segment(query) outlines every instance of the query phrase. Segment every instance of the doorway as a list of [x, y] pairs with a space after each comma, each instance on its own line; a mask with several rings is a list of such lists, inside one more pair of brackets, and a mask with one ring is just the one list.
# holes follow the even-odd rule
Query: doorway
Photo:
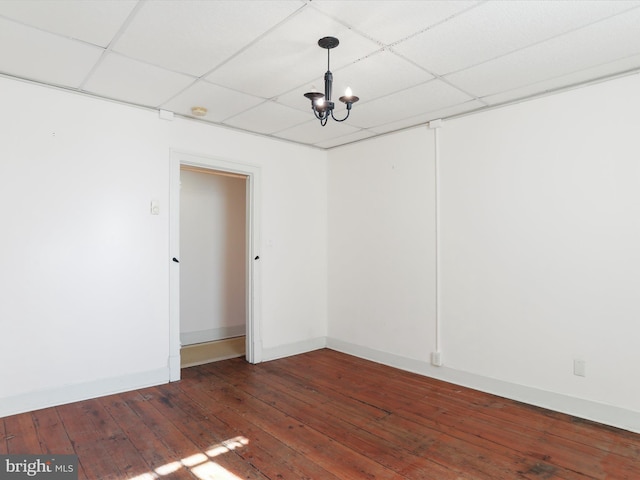
[[[260, 363], [262, 354], [259, 325], [260, 273], [257, 246], [259, 242], [259, 216], [260, 168], [254, 165], [178, 152], [171, 153], [170, 219], [170, 249], [171, 253], [170, 286], [170, 380], [178, 380], [180, 376], [182, 346], [189, 343], [202, 344], [219, 341], [215, 337], [230, 337], [234, 339], [221, 355], [238, 356], [238, 349], [244, 346], [244, 357], [251, 363]], [[197, 176], [216, 177], [219, 184], [221, 178], [233, 179], [244, 187], [243, 241], [238, 242], [237, 235], [235, 241], [241, 248], [232, 253], [244, 269], [244, 275], [235, 273], [236, 278], [230, 284], [220, 286], [219, 295], [228, 296], [233, 290], [234, 303], [222, 307], [195, 303], [193, 298], [184, 298], [185, 305], [182, 309], [181, 277], [182, 261], [179, 254], [185, 252], [181, 247], [181, 202], [180, 177], [193, 174]], [[206, 326], [206, 314], [207, 308], [228, 314], [222, 324]], [[198, 280], [186, 280], [192, 287], [198, 284]], [[243, 341], [238, 335], [241, 328], [246, 334]], [[235, 201], [239, 202], [238, 197], [243, 192], [235, 192]], [[183, 314], [187, 328], [181, 328]], [[244, 283], [244, 288], [238, 288], [238, 282]], [[184, 222], [188, 223], [194, 221], [185, 217]], [[192, 270], [192, 265], [184, 268]], [[235, 213], [238, 217], [238, 211], [235, 207]], [[238, 300], [238, 290], [241, 294]]]
[[247, 176], [186, 165], [180, 165], [180, 320], [181, 364], [182, 368], [245, 355], [246, 313], [246, 190]]

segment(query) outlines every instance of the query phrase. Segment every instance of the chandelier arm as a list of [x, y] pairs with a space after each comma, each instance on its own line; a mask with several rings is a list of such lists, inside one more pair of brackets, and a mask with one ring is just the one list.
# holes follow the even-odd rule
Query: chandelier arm
[[319, 111], [313, 104], [312, 109], [316, 118], [317, 119], [322, 121], [324, 119], [328, 116], [326, 113], [327, 112], [323, 112]]
[[341, 119], [338, 119], [334, 116], [333, 111], [332, 109], [331, 113], [331, 117], [332, 117], [334, 121], [341, 122], [346, 121], [350, 114], [350, 109], [348, 109], [345, 117]]

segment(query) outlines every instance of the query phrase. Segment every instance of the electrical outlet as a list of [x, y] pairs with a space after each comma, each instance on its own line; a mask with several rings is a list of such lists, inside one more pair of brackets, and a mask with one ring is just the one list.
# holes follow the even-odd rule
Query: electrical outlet
[[441, 352], [432, 352], [431, 355], [431, 364], [435, 366], [442, 366], [442, 363]]
[[586, 361], [577, 359], [574, 359], [574, 375], [584, 377], [586, 377]]
[[160, 213], [159, 201], [154, 199], [154, 200], [151, 201], [151, 206], [150, 210], [152, 215], [159, 215]]

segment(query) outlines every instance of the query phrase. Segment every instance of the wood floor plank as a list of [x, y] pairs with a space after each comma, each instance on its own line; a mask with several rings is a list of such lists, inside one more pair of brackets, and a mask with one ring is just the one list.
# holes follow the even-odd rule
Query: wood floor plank
[[204, 461], [214, 463], [237, 476], [243, 478], [268, 479], [263, 473], [252, 464], [243, 460], [241, 453], [245, 447], [246, 439], [236, 427], [232, 429], [223, 422], [213, 420], [210, 412], [199, 411], [192, 402], [185, 402], [167, 386], [154, 388], [147, 393], [148, 402], [154, 406], [165, 421], [170, 422], [182, 435], [184, 439], [188, 438], [191, 444], [192, 458], [195, 454]]
[[[346, 430], [353, 429], [353, 424], [344, 421], [340, 416], [327, 414], [326, 410], [322, 409], [319, 403], [309, 400], [305, 401], [296, 399], [293, 387], [286, 392], [277, 388], [273, 382], [259, 383], [254, 380], [249, 388], [242, 389], [248, 394], [259, 396], [262, 401], [283, 412], [293, 412], [291, 416], [297, 420], [327, 436], [335, 441], [341, 442]], [[380, 455], [393, 455], [395, 449], [385, 445], [383, 449], [376, 451], [375, 444], [380, 442], [378, 438], [366, 432], [358, 432], [355, 437], [351, 431], [350, 437], [362, 440], [362, 452], [380, 461]], [[397, 457], [401, 453], [395, 452]], [[341, 423], [346, 423], [346, 428]]]
[[[499, 453], [491, 451], [486, 443], [469, 434], [451, 429], [443, 430], [439, 424], [426, 425], [405, 418], [397, 412], [391, 412], [383, 418], [369, 419], [350, 412], [345, 418], [357, 428], [374, 432], [387, 444], [402, 448], [412, 456], [420, 456], [427, 453], [430, 459], [462, 473], [457, 467], [463, 462], [469, 464], [478, 463], [475, 470], [484, 472], [487, 478], [498, 478], [502, 476], [515, 478], [534, 467], [540, 468], [540, 461], [536, 459], [527, 460], [525, 456], [517, 454], [509, 449], [505, 449]], [[332, 403], [313, 407], [325, 411], [325, 415], [330, 417], [340, 411], [340, 407]], [[559, 478], [584, 478], [570, 473]], [[413, 460], [412, 464], [416, 467], [420, 463]], [[477, 462], [478, 457], [489, 459]], [[275, 385], [276, 381], [271, 377], [270, 382]], [[340, 404], [348, 403], [348, 400], [341, 400]]]
[[[419, 458], [398, 441], [388, 442], [376, 428], [370, 428], [374, 421], [380, 418], [380, 410], [374, 409], [373, 416], [363, 415], [356, 408], [341, 411], [338, 404], [314, 394], [294, 383], [288, 381], [286, 386], [279, 383], [279, 377], [263, 370], [260, 376], [242, 384], [247, 393], [257, 396], [283, 412], [292, 412], [295, 419], [353, 450], [363, 453], [387, 468], [401, 475], [402, 466], [410, 462], [424, 464], [424, 467], [440, 478], [458, 478], [461, 473], [452, 462], [446, 465], [427, 458]], [[222, 368], [211, 367], [211, 372], [220, 376], [228, 381], [233, 383], [234, 376], [233, 372], [222, 373]]]
[[67, 455], [75, 453], [72, 443], [66, 431], [56, 408], [52, 407], [32, 412], [32, 419], [40, 448], [37, 453], [56, 454], [62, 454]]
[[419, 480], [640, 480], [640, 435], [524, 404], [371, 362], [326, 349], [255, 365], [238, 358], [185, 369], [181, 381], [0, 419], [0, 453], [76, 453], [80, 459], [79, 480], [162, 479], [191, 480], [209, 478], [221, 479], [292, 480], [392, 479]]
[[[466, 410], [481, 411], [485, 413], [492, 411], [496, 418], [507, 420], [520, 429], [526, 427], [536, 431], [542, 428], [553, 428], [553, 435], [579, 442], [587, 441], [589, 445], [600, 449], [632, 458], [638, 457], [638, 451], [629, 440], [625, 441], [623, 432], [612, 429], [613, 435], [609, 433], [610, 428], [600, 425], [597, 435], [593, 435], [593, 429], [581, 427], [590, 422], [536, 407], [526, 405], [468, 389], [463, 388], [432, 379], [427, 382], [418, 376], [419, 381], [412, 384], [407, 379], [416, 378], [412, 373], [404, 372], [401, 388], [408, 388], [429, 396], [431, 400], [435, 398], [441, 398], [445, 403], [457, 402]], [[535, 411], [536, 415], [530, 416], [525, 413], [529, 410]]]
[[[357, 408], [341, 414], [340, 405], [348, 403], [349, 399], [342, 394], [340, 401], [334, 403], [327, 399], [305, 404], [295, 404], [292, 399], [297, 396], [309, 402], [314, 398], [314, 394], [309, 393], [309, 389], [301, 384], [296, 387], [295, 382], [287, 381], [285, 386], [278, 386], [283, 374], [275, 375], [263, 371], [259, 377], [254, 378], [251, 382], [243, 381], [238, 382], [246, 387], [249, 394], [258, 381], [270, 386], [271, 404], [280, 405], [283, 410], [299, 412], [302, 416], [314, 420], [309, 425], [330, 436], [339, 437], [345, 428], [338, 420], [351, 425], [350, 438], [361, 437], [364, 444], [351, 446], [384, 463], [385, 458], [389, 458], [389, 465], [401, 465], [411, 462], [415, 470], [423, 463], [423, 471], [435, 471], [433, 463], [437, 462], [436, 466], [445, 466], [448, 470], [462, 474], [458, 466], [464, 464], [474, 469], [483, 478], [529, 478], [528, 472], [544, 469], [548, 471], [555, 470], [557, 478], [585, 479], [585, 477], [570, 472], [560, 475], [560, 470], [544, 464], [539, 458], [528, 458], [508, 450], [500, 454], [493, 452], [472, 435], [465, 435], [464, 440], [459, 439], [461, 433], [451, 429], [444, 441], [439, 428], [420, 428], [420, 436], [411, 435], [418, 424], [406, 421], [403, 426], [405, 430], [396, 429], [393, 436], [388, 421], [382, 429], [378, 418], [373, 419], [359, 415]], [[228, 375], [227, 381], [233, 381], [234, 374], [225, 367], [212, 365], [210, 369], [213, 374]], [[420, 458], [419, 452], [428, 444], [430, 461]], [[372, 449], [367, 442], [386, 446], [386, 450], [381, 453]], [[393, 411], [388, 411], [383, 418], [388, 419], [396, 416]], [[306, 379], [303, 385], [310, 385]], [[440, 471], [439, 476], [447, 474]], [[478, 457], [487, 460], [478, 461]]]
[[[382, 383], [376, 385], [380, 380], [370, 380], [364, 388], [358, 391], [358, 395], [367, 395], [378, 407], [391, 410], [410, 411], [413, 405], [420, 404], [424, 393], [429, 393], [429, 402], [422, 402], [422, 408], [425, 418], [440, 416], [444, 419], [452, 419], [447, 425], [466, 433], [483, 432], [479, 437], [496, 443], [504, 448], [515, 450], [520, 456], [529, 457], [535, 462], [531, 469], [550, 468], [561, 469], [567, 477], [576, 471], [587, 472], [594, 478], [606, 478], [610, 475], [617, 475], [623, 478], [632, 478], [638, 473], [635, 465], [612, 467], [618, 463], [610, 460], [615, 453], [559, 436], [554, 437], [553, 452], [548, 451], [550, 432], [540, 436], [541, 420], [545, 419], [546, 413], [536, 412], [517, 403], [459, 387], [454, 387], [455, 395], [446, 395], [438, 398], [431, 389], [421, 391], [409, 381], [424, 383], [423, 378], [408, 372], [392, 371], [393, 375], [389, 375]], [[333, 386], [342, 392], [348, 383], [358, 384], [358, 378], [364, 375], [369, 376], [370, 364], [359, 365], [357, 369], [347, 361], [333, 366], [332, 373], [334, 377], [327, 387]], [[521, 408], [517, 420], [504, 420], [502, 409], [495, 409], [496, 398], [499, 404], [508, 404]], [[305, 381], [311, 382], [321, 374], [321, 364], [311, 362], [310, 367], [304, 371]], [[473, 395], [477, 401], [471, 402], [468, 398], [460, 401], [458, 393]], [[565, 423], [570, 423], [571, 416], [564, 416]], [[389, 403], [394, 398], [398, 399], [394, 407]], [[562, 415], [554, 413], [554, 423]], [[362, 363], [361, 359], [353, 359], [353, 363]], [[482, 403], [488, 399], [490, 406]], [[544, 463], [535, 460], [542, 459]]]
[[[32, 412], [32, 417], [37, 439], [40, 445], [40, 450], [35, 453], [52, 454], [59, 454], [68, 455], [75, 454], [73, 443], [67, 434], [66, 429], [56, 407], [52, 407]], [[78, 473], [80, 478], [87, 477], [82, 464], [78, 464]]]
[[[476, 456], [479, 457], [488, 453], [484, 447], [476, 447], [476, 452], [468, 446], [474, 443], [465, 444], [458, 442], [461, 448], [457, 451], [449, 447], [456, 445], [456, 438], [451, 438], [446, 442], [439, 442], [435, 439], [424, 439], [424, 433], [416, 438], [410, 439], [411, 435], [398, 430], [395, 438], [389, 436], [387, 428], [381, 429], [374, 422], [367, 424], [353, 421], [359, 415], [353, 411], [343, 420], [353, 422], [355, 426], [363, 430], [369, 427], [379, 435], [383, 436], [386, 443], [395, 447], [403, 445], [408, 453], [415, 454], [411, 445], [408, 441], [425, 444], [431, 444], [430, 456], [434, 459], [437, 457], [439, 461], [453, 469], [461, 463], [473, 464]], [[524, 459], [511, 455], [508, 459], [505, 455], [498, 463], [498, 456], [493, 454], [490, 461], [476, 462], [475, 469], [478, 473], [483, 472], [485, 478], [513, 478], [520, 477], [522, 471], [529, 471], [533, 468], [541, 469], [541, 465], [536, 461], [534, 465], [529, 465]], [[332, 431], [340, 431], [339, 425], [332, 424], [332, 419], [339, 409], [324, 402], [312, 406], [310, 412], [326, 409], [325, 414], [317, 427], [321, 429], [325, 426], [329, 427], [327, 435], [331, 435]], [[278, 377], [271, 377], [267, 374], [260, 377], [277, 389]], [[290, 388], [281, 391], [286, 401], [287, 395], [295, 395], [295, 390]], [[444, 451], [437, 455], [434, 445], [441, 445]], [[525, 470], [510, 471], [510, 467], [519, 467]], [[401, 463], [406, 463], [409, 459], [403, 454]], [[299, 406], [295, 408], [289, 408], [298, 411], [302, 411], [304, 407]], [[438, 429], [433, 429], [434, 436], [439, 437]], [[308, 389], [300, 393], [307, 396]], [[575, 478], [578, 476], [572, 475], [568, 478]], [[428, 466], [426, 470], [434, 470]], [[387, 418], [393, 413], [388, 412]], [[410, 426], [406, 431], [411, 431]], [[345, 403], [344, 399], [339, 403]], [[401, 458], [396, 456], [397, 461]], [[415, 460], [412, 465], [416, 466]]]
[[6, 454], [8, 453], [7, 442], [7, 436], [5, 427], [5, 423], [3, 418], [0, 418], [0, 454]]
[[266, 431], [295, 447], [299, 452], [327, 470], [337, 475], [341, 478], [354, 479], [370, 477], [384, 479], [399, 478], [396, 474], [376, 461], [325, 436], [289, 415], [271, 407], [265, 403], [229, 384], [225, 383], [221, 386], [213, 386], [206, 392], [218, 401], [228, 404], [241, 415], [250, 416], [256, 424]]
[[7, 445], [8, 454], [37, 454], [41, 453], [40, 446], [36, 433], [31, 412], [21, 414], [4, 418], [5, 422]]
[[138, 461], [130, 441], [102, 406], [98, 398], [81, 402], [56, 407], [75, 452], [79, 458], [79, 463], [87, 478], [121, 479], [128, 478], [131, 465]]
[[200, 408], [207, 412], [207, 420], [215, 416], [216, 421], [227, 425], [229, 436], [237, 434], [249, 440], [247, 447], [236, 451], [236, 453], [249, 462], [270, 478], [285, 479], [324, 479], [331, 480], [339, 478], [326, 471], [306, 457], [284, 443], [278, 438], [270, 434], [251, 422], [251, 419], [244, 416], [240, 416], [233, 410], [216, 401], [198, 386], [191, 383], [182, 383], [179, 388]]
[[[174, 463], [193, 453], [190, 449], [187, 454], [184, 449], [175, 450], [168, 445], [163, 435], [166, 435], [167, 427], [162, 421], [158, 423], [156, 411], [144, 404], [144, 396], [149, 394], [144, 390], [124, 393], [107, 397], [100, 400], [105, 409], [117, 423], [131, 443], [133, 449], [138, 457], [136, 464], [131, 463], [131, 471], [135, 474], [151, 473], [158, 469], [168, 471]], [[181, 466], [175, 464], [175, 469], [171, 474], [173, 479], [194, 479], [193, 475]], [[149, 419], [145, 417], [150, 411], [152, 415]], [[157, 425], [161, 427], [158, 431], [154, 430]]]

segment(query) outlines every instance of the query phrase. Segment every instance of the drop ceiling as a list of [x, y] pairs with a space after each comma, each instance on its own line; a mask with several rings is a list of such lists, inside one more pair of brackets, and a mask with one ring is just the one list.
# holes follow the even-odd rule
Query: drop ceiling
[[[457, 1], [207, 0], [1, 0], [0, 5], [0, 74], [191, 117], [192, 106], [205, 106], [209, 113], [200, 120], [325, 149], [440, 119], [444, 119], [640, 70], [640, 1], [552, 1]], [[314, 87], [322, 91], [327, 52], [316, 45], [319, 37], [336, 36], [341, 44], [331, 52], [331, 69], [334, 75], [334, 98], [349, 85], [360, 98], [347, 121], [320, 126], [303, 94]]]

